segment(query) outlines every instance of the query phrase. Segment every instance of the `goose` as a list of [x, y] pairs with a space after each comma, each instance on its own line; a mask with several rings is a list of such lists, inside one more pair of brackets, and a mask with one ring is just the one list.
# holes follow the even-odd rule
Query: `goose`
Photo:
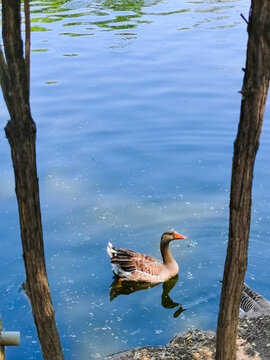
[[160, 244], [160, 249], [163, 261], [163, 262], [151, 256], [126, 249], [116, 248], [109, 241], [107, 247], [107, 252], [111, 260], [113, 272], [123, 280], [153, 283], [160, 283], [168, 280], [177, 275], [179, 268], [170, 251], [169, 247], [169, 243], [174, 240], [181, 239], [186, 239], [186, 237], [173, 230], [169, 230], [162, 234]]
[[270, 314], [270, 302], [261, 295], [252, 289], [245, 283], [244, 284], [242, 290], [242, 294], [240, 304], [240, 308], [245, 314], [251, 316], [257, 316], [265, 314]]

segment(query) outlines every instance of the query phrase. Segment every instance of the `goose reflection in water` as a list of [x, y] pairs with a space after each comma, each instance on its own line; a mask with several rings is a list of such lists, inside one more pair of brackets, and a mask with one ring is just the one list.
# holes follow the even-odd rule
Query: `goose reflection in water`
[[[141, 282], [127, 281], [122, 279], [116, 275], [114, 275], [114, 280], [110, 287], [110, 302], [120, 295], [129, 295], [137, 291], [146, 290], [154, 287], [161, 284], [159, 283], [155, 283]], [[176, 318], [185, 310], [180, 303], [174, 302], [171, 298], [169, 294], [176, 284], [178, 280], [178, 274], [176, 276], [167, 281], [163, 283], [163, 291], [161, 297], [161, 303], [164, 308], [168, 309], [172, 309], [178, 307], [173, 316]]]

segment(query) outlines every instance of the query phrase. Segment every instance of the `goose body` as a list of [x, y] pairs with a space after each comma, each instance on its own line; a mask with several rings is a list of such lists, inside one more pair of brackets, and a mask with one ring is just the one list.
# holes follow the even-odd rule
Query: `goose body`
[[240, 306], [241, 310], [246, 314], [244, 315], [253, 316], [258, 316], [264, 314], [270, 315], [270, 302], [261, 295], [253, 290], [248, 285], [244, 283], [242, 291], [241, 301], [240, 302]]
[[169, 248], [170, 241], [178, 239], [185, 239], [186, 237], [172, 230], [163, 233], [160, 243], [160, 248], [163, 262], [151, 256], [133, 251], [132, 250], [116, 248], [109, 242], [107, 246], [107, 252], [110, 257], [112, 266], [114, 273], [124, 280], [154, 283], [158, 283], [166, 281], [175, 276], [178, 272], [178, 265], [173, 258]]

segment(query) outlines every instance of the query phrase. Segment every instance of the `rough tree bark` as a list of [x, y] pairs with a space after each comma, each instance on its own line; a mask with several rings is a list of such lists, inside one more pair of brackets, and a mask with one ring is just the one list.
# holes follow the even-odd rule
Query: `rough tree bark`
[[234, 360], [236, 356], [236, 341], [240, 299], [246, 270], [249, 238], [251, 207], [251, 194], [254, 164], [263, 122], [264, 112], [270, 77], [270, 0], [253, 0], [251, 14], [249, 19], [248, 30], [249, 38], [248, 43], [246, 65], [242, 95], [241, 111], [238, 132], [234, 147], [234, 152], [231, 185], [229, 231], [229, 239], [225, 264], [218, 322], [217, 333], [216, 360]]
[[[0, 343], [0, 360], [5, 360], [5, 350], [4, 345], [3, 347]], [[0, 316], [0, 334], [2, 330], [2, 321]]]
[[36, 151], [35, 147], [36, 135], [36, 127], [31, 115], [29, 99], [29, 85], [26, 62], [23, 56], [23, 49], [21, 35], [21, 0], [2, 0], [2, 34], [5, 54], [0, 50], [0, 79], [4, 97], [11, 118], [6, 125], [5, 131], [10, 145], [15, 177], [15, 183], [20, 219], [21, 236], [26, 274], [26, 292], [31, 302], [33, 315], [41, 346], [44, 360], [59, 360], [64, 358], [57, 329], [47, 276], [45, 262], [39, 196], [39, 191], [36, 164]]

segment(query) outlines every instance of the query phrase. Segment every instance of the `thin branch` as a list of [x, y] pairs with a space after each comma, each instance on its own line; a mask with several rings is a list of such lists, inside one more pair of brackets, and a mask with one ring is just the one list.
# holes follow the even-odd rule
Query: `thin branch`
[[30, 50], [31, 34], [30, 15], [30, 11], [29, 0], [24, 0], [24, 4], [25, 24], [25, 57], [26, 71], [28, 87], [28, 91], [30, 91]]
[[5, 93], [5, 88], [7, 80], [7, 67], [3, 51], [2, 52], [2, 48], [0, 45], [0, 82], [2, 89], [3, 93]]
[[248, 21], [242, 13], [240, 15], [242, 18], [246, 23], [248, 26], [249, 22]]
[[1, 45], [0, 47], [0, 83], [2, 90], [4, 98], [8, 108], [10, 107], [10, 99], [8, 87], [9, 82], [8, 77], [8, 73], [7, 66], [4, 54]]

